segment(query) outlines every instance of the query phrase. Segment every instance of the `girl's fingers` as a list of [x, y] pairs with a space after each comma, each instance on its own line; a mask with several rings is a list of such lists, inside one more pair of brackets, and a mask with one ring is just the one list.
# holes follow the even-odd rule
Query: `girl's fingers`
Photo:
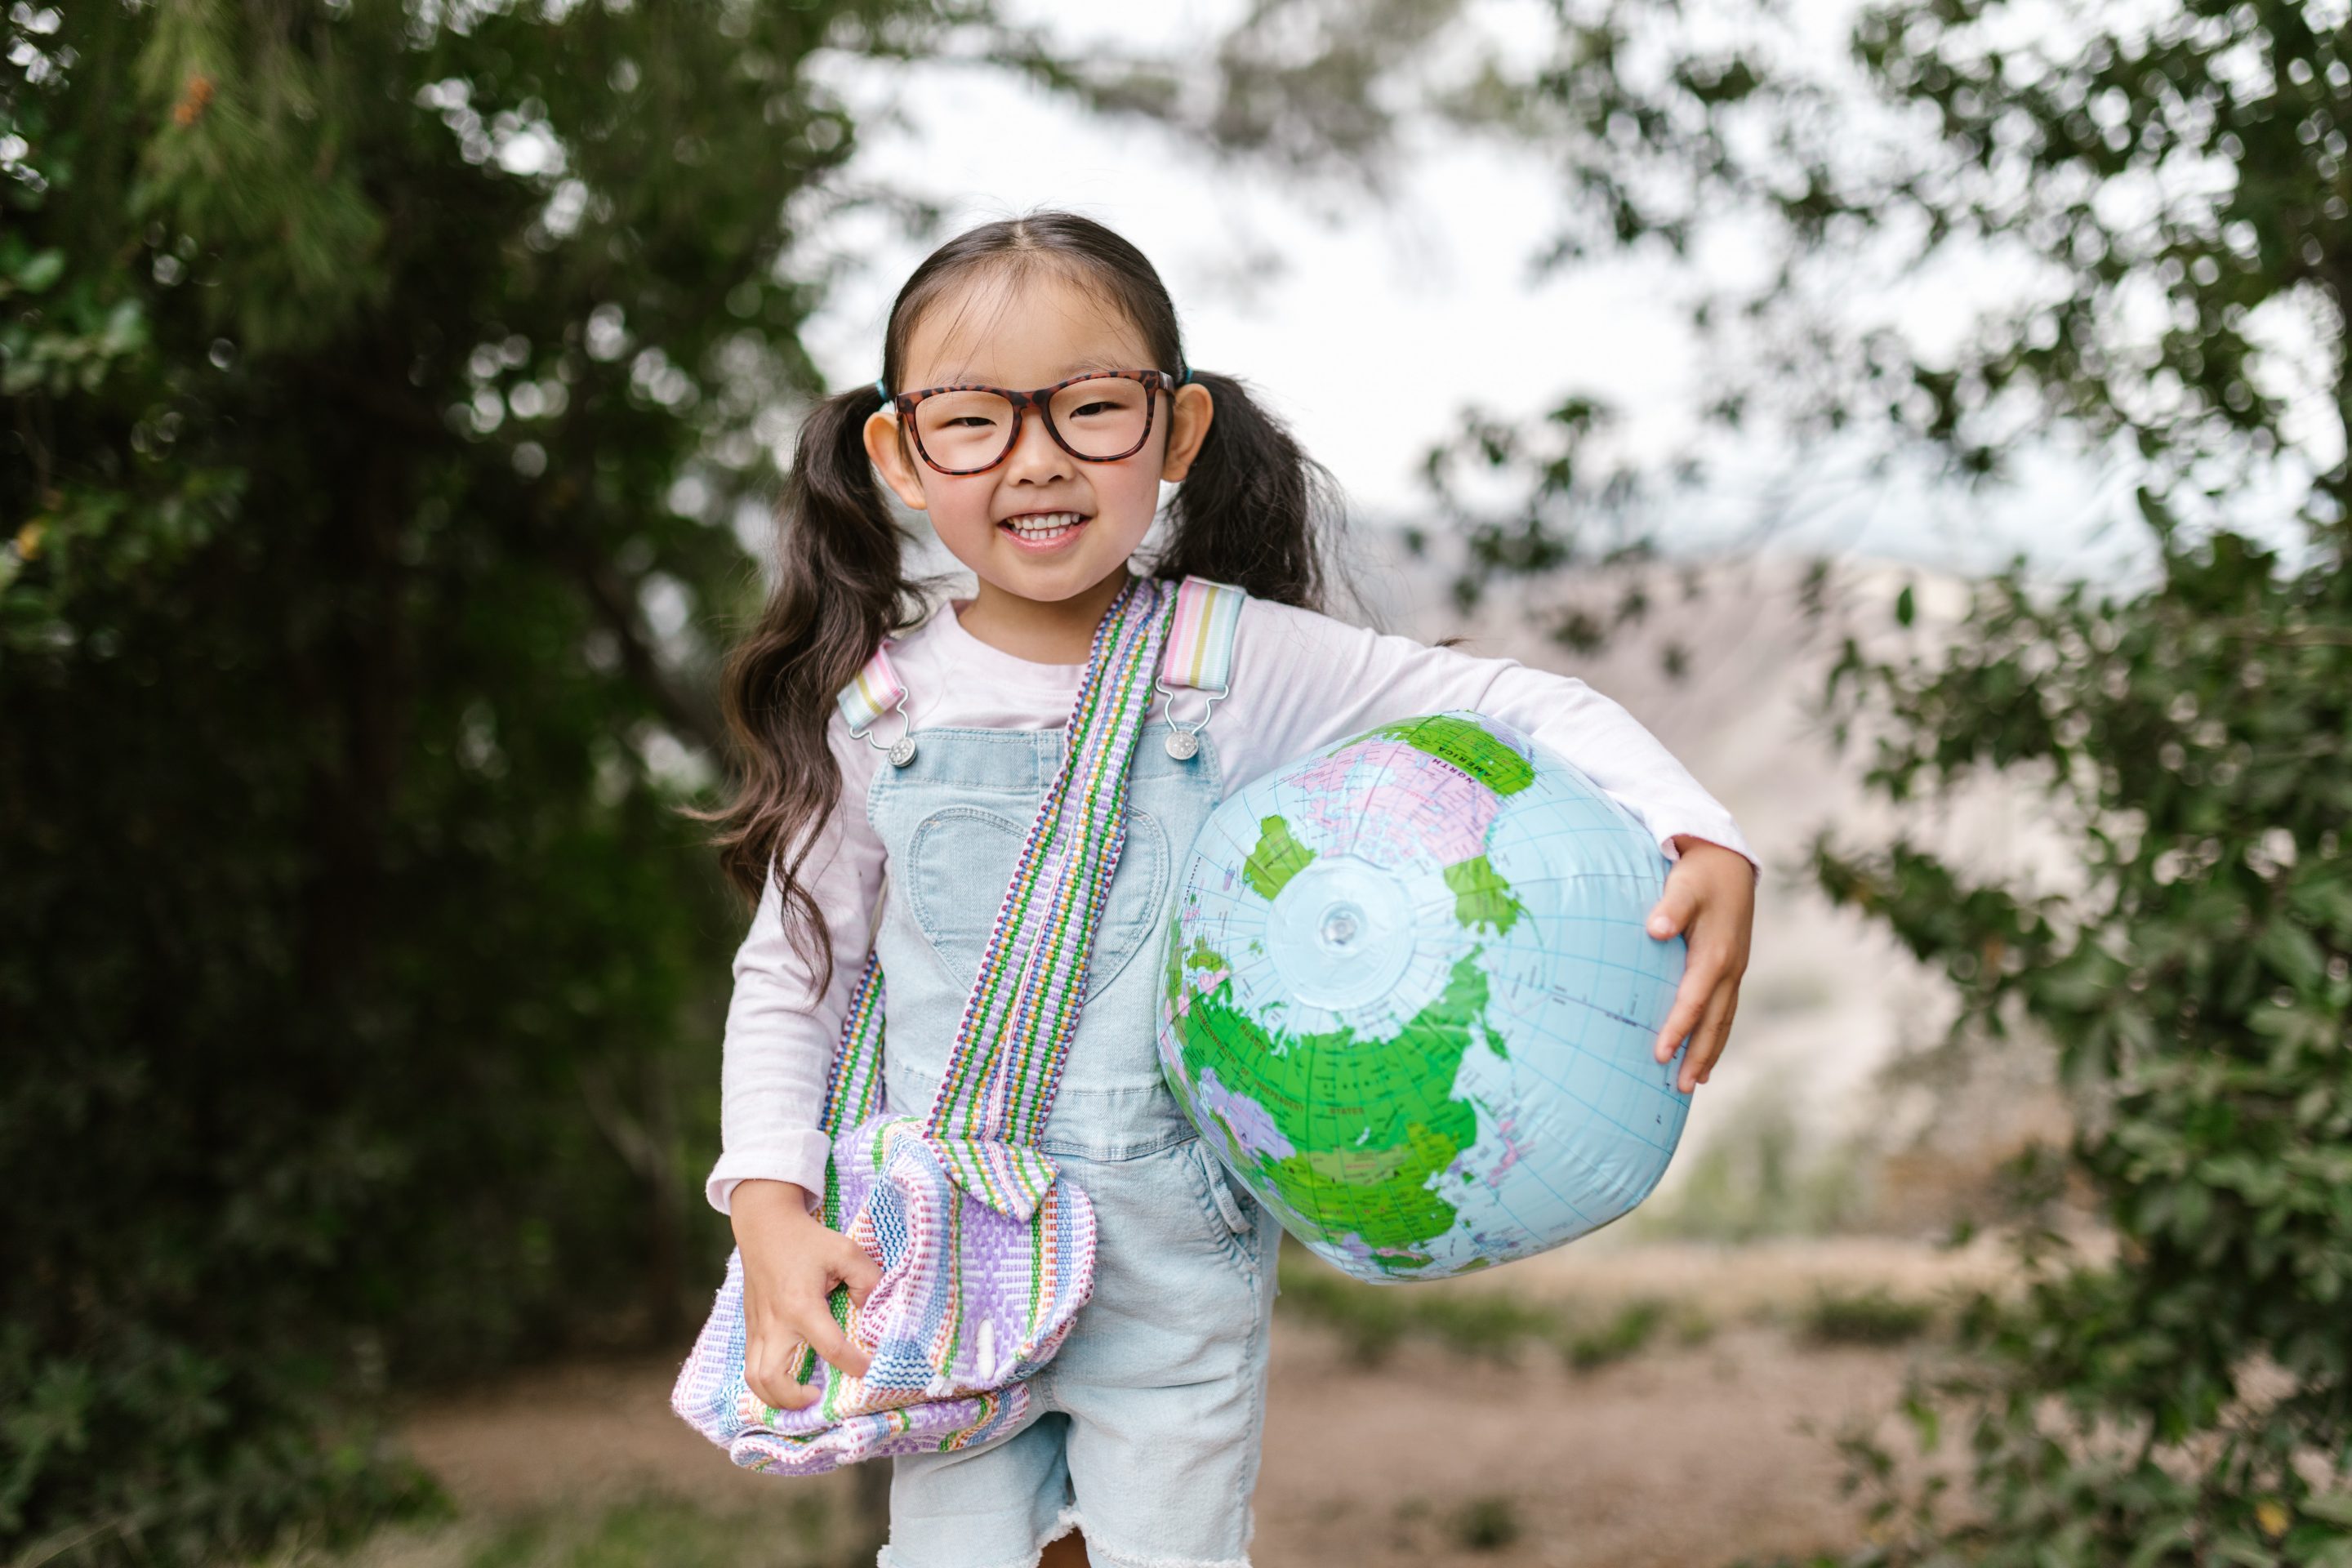
[[881, 1278], [881, 1267], [861, 1247], [845, 1237], [839, 1250], [840, 1255], [835, 1264], [836, 1276], [847, 1289], [852, 1302], [862, 1306]]
[[1654, 939], [1664, 940], [1686, 930], [1697, 910], [1699, 900], [1689, 877], [1677, 877], [1685, 863], [1676, 865], [1675, 872], [1670, 872], [1661, 896], [1647, 918], [1646, 930]]
[[1662, 1063], [1670, 1060], [1676, 1049], [1702, 1019], [1721, 972], [1721, 965], [1708, 955], [1694, 955], [1687, 963], [1675, 999], [1653, 1049], [1655, 1059]]
[[1668, 1062], [1700, 1015], [1700, 1001], [1679, 992], [1654, 1047], [1654, 1057], [1661, 1063]]
[[1708, 1055], [1701, 1075], [1702, 1083], [1711, 1079], [1712, 1069], [1727, 1049], [1738, 1003], [1738, 980], [1735, 978], [1727, 984], [1721, 1017], [1712, 1028]]
[[1692, 1037], [1692, 1046], [1685, 1057], [1681, 1074], [1681, 1087], [1685, 1093], [1707, 1081], [1714, 1065], [1725, 1048], [1738, 1001], [1738, 980], [1727, 979], [1715, 990], [1703, 1017]]
[[870, 1367], [870, 1356], [855, 1346], [840, 1331], [828, 1311], [820, 1304], [812, 1319], [802, 1325], [806, 1342], [819, 1357], [834, 1367], [853, 1376], [862, 1376]]
[[789, 1374], [801, 1346], [797, 1339], [785, 1341], [780, 1352], [769, 1352], [763, 1342], [747, 1361], [746, 1382], [752, 1392], [772, 1407], [798, 1410], [804, 1407], [817, 1396], [817, 1388], [794, 1382]]

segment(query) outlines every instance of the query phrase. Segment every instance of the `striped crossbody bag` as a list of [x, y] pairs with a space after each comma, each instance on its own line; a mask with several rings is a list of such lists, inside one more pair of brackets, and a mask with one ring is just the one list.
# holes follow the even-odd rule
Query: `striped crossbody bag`
[[[830, 1305], [846, 1337], [872, 1358], [864, 1376], [847, 1376], [803, 1349], [793, 1374], [820, 1396], [801, 1411], [771, 1407], [747, 1386], [740, 1252], [730, 1254], [719, 1294], [672, 1391], [672, 1408], [746, 1468], [809, 1475], [878, 1456], [975, 1447], [1020, 1428], [1029, 1404], [1027, 1379], [1055, 1354], [1094, 1288], [1095, 1216], [1091, 1202], [1037, 1146], [1080, 1010], [1095, 927], [1124, 842], [1129, 767], [1152, 692], [1185, 688], [1221, 697], [1241, 590], [1191, 577], [1179, 585], [1139, 578], [1120, 593], [1098, 626], [1066, 731], [1062, 765], [1048, 785], [1002, 903], [932, 1106], [919, 1118], [882, 1108], [883, 984], [877, 955], [870, 954], [853, 991], [829, 1079], [822, 1127], [831, 1140], [822, 1215], [875, 1258], [882, 1277], [861, 1307], [836, 1288]], [[904, 690], [880, 651], [841, 700], [855, 731], [904, 700]], [[1171, 717], [1170, 754], [1192, 756], [1206, 712], [1188, 725]], [[915, 753], [902, 732], [890, 759], [903, 767]]]

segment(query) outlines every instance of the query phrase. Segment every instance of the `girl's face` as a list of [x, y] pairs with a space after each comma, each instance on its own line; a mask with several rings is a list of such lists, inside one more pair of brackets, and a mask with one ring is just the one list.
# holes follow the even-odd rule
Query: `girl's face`
[[[872, 416], [864, 431], [866, 451], [894, 492], [910, 508], [928, 511], [941, 543], [990, 589], [1024, 600], [1055, 604], [1082, 595], [1122, 573], [1157, 512], [1160, 482], [1183, 479], [1209, 427], [1213, 406], [1206, 387], [1191, 384], [1156, 394], [1150, 434], [1139, 452], [1112, 462], [1081, 461], [1055, 444], [1034, 409], [1024, 414], [1014, 447], [996, 467], [971, 475], [944, 475], [923, 460], [890, 410]], [[970, 383], [1027, 392], [1089, 371], [1144, 369], [1154, 363], [1140, 332], [1117, 308], [1052, 268], [984, 274], [939, 298], [914, 324], [895, 392]]]

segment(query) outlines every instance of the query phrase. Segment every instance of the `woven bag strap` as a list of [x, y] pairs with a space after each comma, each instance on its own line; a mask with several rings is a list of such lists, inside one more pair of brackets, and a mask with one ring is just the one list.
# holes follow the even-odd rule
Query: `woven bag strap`
[[1130, 763], [1173, 611], [1176, 590], [1156, 580], [1137, 577], [1123, 589], [1100, 622], [1065, 736], [1062, 763], [1049, 784], [1001, 906], [928, 1121], [929, 1131], [944, 1138], [995, 1140], [1033, 1146], [1050, 1106], [1081, 1005], [1096, 923], [1124, 842]]
[[882, 1098], [881, 1058], [883, 996], [878, 952], [869, 952], [859, 977], [853, 988], [828, 1077], [821, 1128], [829, 1139], [878, 1110]]
[[[1239, 587], [1190, 576], [1172, 591], [1173, 604], [1162, 644], [1157, 689], [1166, 696], [1171, 688], [1204, 690], [1212, 703], [1229, 689], [1234, 635], [1245, 593]], [[874, 1115], [882, 1105], [883, 984], [878, 954], [871, 952], [852, 990], [829, 1073], [822, 1125], [828, 1139]], [[837, 700], [855, 733], [894, 708], [902, 711], [907, 691], [881, 647]], [[1050, 1079], [1025, 1120], [1033, 1134], [1041, 1129], [1053, 1095]], [[1066, 769], [1075, 758], [1076, 747], [1066, 750]], [[1205, 714], [1190, 728], [1195, 733], [1207, 721]], [[1121, 769], [1118, 784], [1123, 795], [1127, 774]], [[1087, 705], [1083, 681], [1078, 710]]]

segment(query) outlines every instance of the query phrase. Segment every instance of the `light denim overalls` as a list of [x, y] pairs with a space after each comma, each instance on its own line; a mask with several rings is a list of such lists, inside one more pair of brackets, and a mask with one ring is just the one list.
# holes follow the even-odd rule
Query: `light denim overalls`
[[[894, 1460], [890, 1540], [877, 1560], [886, 1568], [1028, 1568], [1050, 1538], [1081, 1527], [1096, 1568], [1181, 1568], [1244, 1563], [1260, 1450], [1276, 1226], [1250, 1196], [1231, 1187], [1164, 1082], [1154, 1044], [1164, 939], [1182, 857], [1223, 792], [1215, 746], [1204, 729], [1189, 761], [1168, 755], [1166, 721], [1143, 726], [1131, 765], [1125, 846], [1097, 929], [1084, 1005], [1041, 1146], [1092, 1200], [1099, 1221], [1095, 1290], [1056, 1357], [1033, 1380], [1034, 1419], [1015, 1436], [979, 1452], [908, 1456]], [[866, 815], [886, 847], [890, 888], [875, 940], [885, 976], [885, 1082], [889, 1107], [919, 1114], [930, 1105], [1003, 896], [1046, 786], [1063, 761], [1065, 732], [947, 726], [914, 730], [917, 754], [906, 767], [878, 766], [866, 797]]]

